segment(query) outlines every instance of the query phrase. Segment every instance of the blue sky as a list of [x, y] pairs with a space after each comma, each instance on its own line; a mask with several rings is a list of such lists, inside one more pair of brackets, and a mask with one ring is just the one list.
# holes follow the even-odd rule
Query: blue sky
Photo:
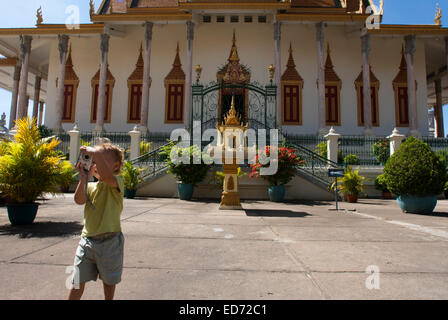
[[[66, 12], [67, 7], [74, 4], [80, 8], [80, 23], [89, 23], [89, 0], [27, 0], [25, 1], [14, 1], [14, 5], [0, 11], [0, 28], [17, 27], [34, 27], [36, 19], [36, 10], [42, 5], [43, 13], [44, 23], [65, 23], [68, 16]], [[438, 2], [444, 14], [442, 22], [444, 26], [448, 26], [448, 0], [385, 0], [383, 23], [388, 24], [433, 24], [436, 5]], [[6, 113], [8, 122], [10, 109], [11, 93], [0, 88], [0, 114]], [[444, 109], [445, 128], [445, 132], [448, 132], [448, 104]], [[95, 8], [99, 7], [101, 0], [94, 0]], [[30, 105], [29, 110], [32, 111], [32, 100], [30, 100]], [[377, 5], [380, 0], [373, 0]]]

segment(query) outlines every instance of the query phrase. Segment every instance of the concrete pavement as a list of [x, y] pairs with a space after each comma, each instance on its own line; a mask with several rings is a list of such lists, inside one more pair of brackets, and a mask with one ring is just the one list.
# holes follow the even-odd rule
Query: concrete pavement
[[[216, 202], [189, 202], [167, 198], [139, 198], [134, 200], [125, 200], [125, 207], [122, 217], [122, 227], [125, 238], [125, 257], [123, 279], [116, 292], [116, 299], [448, 299], [448, 201], [440, 200], [435, 212], [432, 216], [403, 214], [394, 200], [361, 199], [359, 204], [342, 203], [343, 212], [328, 211], [335, 206], [332, 202], [276, 203], [265, 201], [244, 201], [242, 211], [220, 211]], [[75, 205], [71, 193], [44, 202], [40, 207], [34, 224], [26, 227], [10, 227], [5, 206], [0, 208], [0, 299], [65, 299], [67, 294], [65, 283], [67, 277], [66, 270], [72, 263], [82, 227], [82, 207]], [[84, 299], [103, 299], [102, 283], [87, 283]], [[366, 288], [367, 270], [369, 266], [380, 273], [369, 276], [380, 289]]]

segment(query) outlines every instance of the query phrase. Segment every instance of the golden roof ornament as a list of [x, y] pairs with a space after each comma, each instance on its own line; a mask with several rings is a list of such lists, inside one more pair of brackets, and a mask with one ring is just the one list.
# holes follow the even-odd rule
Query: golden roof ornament
[[436, 25], [441, 26], [442, 12], [439, 6], [439, 3], [437, 3], [436, 14], [434, 21]]
[[89, 15], [90, 13], [90, 17], [92, 17], [95, 13], [95, 7], [93, 1], [94, 0], [90, 0], [89, 4], [90, 8]]
[[36, 16], [37, 18], [36, 25], [39, 25], [43, 23], [42, 9], [41, 5], [38, 10], [37, 8], [37, 12]]
[[244, 125], [241, 121], [241, 116], [238, 116], [237, 112], [235, 108], [234, 100], [234, 96], [232, 96], [231, 108], [230, 109], [226, 116], [225, 114], [224, 121], [225, 125], [230, 126], [240, 126], [244, 127]]

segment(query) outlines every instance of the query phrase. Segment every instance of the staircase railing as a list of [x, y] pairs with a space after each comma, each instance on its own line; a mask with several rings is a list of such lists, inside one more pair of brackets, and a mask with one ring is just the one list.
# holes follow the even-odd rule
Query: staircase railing
[[341, 166], [334, 162], [329, 160], [310, 150], [302, 146], [292, 143], [288, 143], [288, 145], [296, 150], [296, 155], [298, 155], [305, 161], [304, 165], [298, 168], [298, 172], [299, 171], [303, 172], [314, 179], [326, 185], [330, 184], [332, 182], [328, 175], [328, 169], [333, 168], [341, 168]]
[[132, 160], [131, 161], [133, 165], [138, 167], [145, 168], [142, 178], [144, 179], [149, 177], [154, 176], [163, 171], [167, 168], [164, 155], [161, 155], [162, 149], [166, 144], [154, 150], [142, 155], [139, 157]]

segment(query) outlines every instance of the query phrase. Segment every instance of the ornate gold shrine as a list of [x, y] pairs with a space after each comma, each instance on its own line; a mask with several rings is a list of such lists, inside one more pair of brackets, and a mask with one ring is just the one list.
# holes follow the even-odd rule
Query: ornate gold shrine
[[217, 82], [223, 85], [223, 88], [219, 90], [219, 98], [218, 117], [220, 122], [223, 119], [226, 113], [225, 104], [231, 102], [225, 99], [230, 96], [240, 98], [235, 102], [242, 104], [244, 115], [242, 115], [243, 120], [247, 119], [248, 113], [248, 90], [243, 88], [235, 88], [231, 86], [243, 86], [250, 83], [251, 75], [249, 71], [244, 65], [240, 64], [240, 60], [237, 49], [235, 31], [233, 33], [232, 45], [227, 64], [217, 72]]
[[[223, 123], [217, 124], [217, 128], [220, 134], [218, 140], [218, 148], [221, 148], [222, 152], [224, 179], [222, 196], [219, 208], [221, 210], [235, 210], [242, 209], [240, 202], [238, 187], [238, 171], [239, 165], [237, 159], [237, 153], [242, 152], [244, 158], [245, 151], [244, 140], [244, 133], [247, 129], [249, 125], [243, 123], [235, 108], [234, 99], [232, 97], [231, 107], [228, 113], [224, 118]], [[232, 155], [232, 161], [226, 161], [226, 153]]]

